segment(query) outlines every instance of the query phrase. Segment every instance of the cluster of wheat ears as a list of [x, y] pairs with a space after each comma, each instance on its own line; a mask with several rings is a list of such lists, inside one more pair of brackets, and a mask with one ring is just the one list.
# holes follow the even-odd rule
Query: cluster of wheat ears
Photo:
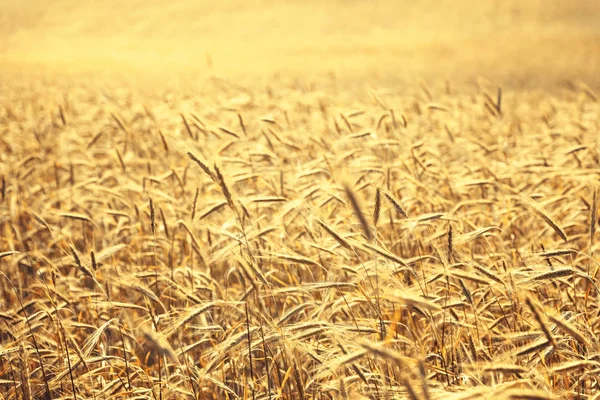
[[158, 90], [146, 94], [123, 87], [98, 89], [55, 81], [36, 84], [3, 82], [0, 110], [0, 399], [180, 399], [416, 399], [493, 397], [499, 399], [600, 398], [600, 304], [596, 185], [600, 171], [598, 105], [595, 93], [583, 84], [574, 84], [553, 93], [501, 90], [484, 82], [458, 89], [449, 84], [386, 88], [346, 88], [335, 83], [278, 82], [250, 89], [216, 78], [196, 92]]

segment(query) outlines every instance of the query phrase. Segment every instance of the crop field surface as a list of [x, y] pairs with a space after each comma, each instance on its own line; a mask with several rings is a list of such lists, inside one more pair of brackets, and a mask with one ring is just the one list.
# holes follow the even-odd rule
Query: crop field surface
[[452, 2], [448, 1], [253, 1], [242, 2], [76, 1], [6, 0], [0, 6], [0, 361], [0, 399], [485, 399], [600, 399], [600, 246], [597, 232], [600, 177], [600, 5], [593, 1]]

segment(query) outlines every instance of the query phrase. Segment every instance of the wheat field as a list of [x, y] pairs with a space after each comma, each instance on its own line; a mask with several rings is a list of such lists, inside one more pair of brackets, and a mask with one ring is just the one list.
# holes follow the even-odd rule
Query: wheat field
[[597, 235], [600, 164], [598, 53], [600, 32], [592, 18], [600, 9], [593, 1], [454, 2], [333, 1], [329, 3], [264, 1], [210, 3], [185, 1], [78, 2], [59, 0], [51, 6], [35, 0], [26, 8], [20, 1], [7, 0], [1, 8], [0, 109], [0, 399], [521, 399], [600, 399], [600, 251]]

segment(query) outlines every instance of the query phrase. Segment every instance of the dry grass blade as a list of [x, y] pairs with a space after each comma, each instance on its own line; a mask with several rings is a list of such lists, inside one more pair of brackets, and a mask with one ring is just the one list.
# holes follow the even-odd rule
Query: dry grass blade
[[241, 114], [238, 113], [237, 116], [238, 116], [238, 120], [244, 134], [244, 136], [248, 137], [248, 134], [246, 130], [246, 127], [242, 118]]
[[93, 224], [93, 222], [90, 217], [84, 214], [74, 213], [60, 213], [59, 216], [65, 218], [69, 218], [77, 220], [85, 221]]
[[515, 350], [514, 355], [517, 356], [523, 356], [536, 352], [538, 352], [550, 346], [550, 343], [545, 338], [543, 339], [535, 342], [529, 345], [520, 348]]
[[476, 271], [488, 278], [500, 284], [503, 284], [503, 281], [496, 275], [482, 266], [481, 266], [477, 264], [470, 264]]
[[48, 224], [42, 217], [32, 212], [29, 213], [41, 224], [48, 229], [49, 232], [52, 232], [49, 225]]
[[184, 325], [200, 315], [218, 307], [224, 307], [236, 309], [235, 307], [244, 304], [239, 302], [230, 302], [217, 301], [206, 304], [200, 304], [189, 308], [173, 316], [172, 320], [170, 321], [167, 329], [162, 332], [168, 338], [177, 332]]
[[220, 130], [225, 133], [238, 139], [240, 139], [240, 136], [232, 131], [228, 129], [221, 127], [219, 127], [219, 131]]
[[557, 345], [556, 341], [550, 330], [547, 325], [545, 320], [535, 304], [534, 306], [530, 296], [527, 296], [525, 299], [526, 304], [530, 309], [533, 314], [536, 321], [544, 333], [544, 334], [552, 346], [556, 347]]
[[115, 317], [106, 322], [92, 333], [86, 340], [83, 345], [81, 352], [86, 359], [91, 353], [98, 343], [102, 335], [108, 328], [113, 322], [118, 321]]
[[309, 258], [301, 256], [295, 255], [291, 255], [276, 253], [271, 253], [271, 255], [275, 257], [285, 261], [289, 261], [306, 265], [310, 265], [317, 266], [321, 267], [321, 265], [317, 262]]
[[157, 352], [161, 357], [163, 356], [168, 358], [175, 364], [179, 364], [178, 358], [175, 352], [169, 343], [163, 335], [159, 333], [153, 331], [149, 329], [142, 329], [142, 334], [144, 338], [153, 350]]
[[375, 355], [384, 359], [398, 363], [399, 367], [404, 367], [416, 365], [417, 361], [408, 357], [406, 357], [399, 353], [389, 349], [382, 344], [364, 341], [359, 344], [369, 352]]
[[462, 235], [458, 235], [454, 240], [455, 245], [461, 245], [467, 243], [480, 237], [484, 236], [491, 231], [499, 228], [494, 226], [490, 226], [488, 227], [480, 228]]
[[156, 225], [155, 216], [155, 211], [152, 198], [150, 196], [149, 201], [150, 216], [151, 226], [151, 231], [153, 236], [155, 236], [155, 229]]
[[562, 268], [560, 269], [556, 269], [553, 271], [548, 272], [537, 275], [531, 278], [531, 280], [536, 281], [540, 281], [554, 279], [562, 277], [571, 276], [577, 272], [570, 268]]
[[257, 203], [275, 203], [284, 202], [288, 201], [288, 199], [284, 197], [276, 196], [271, 196], [269, 197], [258, 197], [248, 198], [249, 201]]
[[358, 200], [355, 195], [350, 186], [346, 184], [344, 188], [346, 195], [350, 201], [355, 214], [359, 220], [365, 236], [368, 240], [372, 240], [373, 236], [372, 232], [368, 224], [365, 216], [362, 211]]
[[202, 211], [199, 217], [199, 219], [203, 219], [207, 217], [213, 213], [219, 210], [228, 204], [229, 203], [225, 200], [218, 203], [213, 206], [209, 207], [209, 208]]
[[280, 317], [278, 324], [280, 326], [284, 324], [294, 316], [301, 312], [310, 307], [314, 307], [314, 305], [309, 303], [303, 303], [293, 308], [287, 312], [287, 313]]
[[317, 291], [327, 289], [342, 289], [349, 288], [356, 289], [357, 285], [353, 283], [335, 282], [319, 282], [317, 283], [305, 284], [301, 286], [291, 286], [282, 288], [278, 288], [274, 290], [274, 294], [291, 294], [295, 293]]
[[213, 181], [217, 182], [217, 180], [214, 174], [207, 165], [203, 162], [195, 155], [192, 152], [188, 151], [187, 154], [193, 162], [194, 161]]
[[550, 372], [557, 374], [561, 374], [573, 370], [580, 370], [585, 369], [589, 367], [593, 367], [596, 368], [600, 366], [600, 364], [598, 361], [588, 360], [580, 360], [576, 361], [563, 363], [553, 367]]
[[328, 226], [322, 221], [320, 220], [315, 221], [334, 239], [342, 246], [348, 249], [348, 250], [352, 250], [352, 247], [349, 242], [336, 232]]
[[116, 114], [112, 113], [111, 115], [113, 119], [117, 124], [118, 126], [123, 132], [128, 133], [128, 130], [122, 120]]
[[483, 371], [487, 373], [492, 373], [513, 374], [523, 374], [528, 372], [528, 369], [522, 366], [510, 364], [493, 364], [495, 365], [490, 365], [483, 367]]
[[[98, 252], [94, 252], [94, 257], [96, 265], [97, 266], [104, 261], [115, 255], [128, 247], [128, 245], [124, 244], [119, 244], [105, 248]], [[92, 261], [91, 256], [86, 254], [82, 255], [77, 254], [79, 261], [84, 266], [89, 270], [90, 268], [94, 269]], [[76, 260], [71, 256], [66, 256], [59, 261], [62, 263], [69, 263], [71, 259]], [[71, 249], [72, 254], [74, 249]]]
[[388, 296], [393, 299], [401, 302], [408, 306], [415, 307], [419, 309], [427, 310], [432, 312], [439, 311], [442, 309], [439, 305], [425, 298], [409, 292], [398, 290], [389, 292]]
[[545, 391], [540, 390], [526, 389], [511, 389], [504, 391], [500, 394], [505, 398], [511, 400], [555, 400], [557, 397]]
[[188, 123], [187, 120], [183, 114], [180, 114], [180, 115], [185, 127], [188, 134], [191, 139], [194, 139], [194, 136]]
[[381, 206], [381, 192], [379, 188], [376, 189], [375, 202], [373, 214], [373, 225], [376, 226], [380, 216]]
[[448, 112], [451, 111], [446, 107], [440, 104], [433, 103], [429, 103], [428, 105], [427, 103], [427, 108], [431, 110], [434, 110]]
[[77, 252], [73, 246], [69, 245], [72, 255], [76, 265], [84, 275], [89, 277], [94, 278], [94, 275], [92, 271], [86, 266], [82, 264], [81, 260]]
[[569, 322], [561, 318], [552, 315], [548, 315], [549, 320], [558, 326], [557, 327], [577, 340], [581, 345], [585, 346], [589, 346], [589, 341], [584, 334], [579, 331], [576, 327]]
[[443, 213], [428, 213], [426, 214], [420, 215], [419, 217], [415, 218], [415, 221], [419, 222], [423, 222], [437, 220], [442, 218], [446, 215]]
[[362, 243], [362, 247], [366, 249], [374, 251], [377, 254], [389, 260], [397, 263], [403, 266], [408, 266], [408, 265], [405, 260], [377, 246], [369, 244], [370, 243]]
[[203, 383], [206, 381], [215, 385], [222, 390], [223, 390], [228, 393], [228, 395], [235, 399], [239, 399], [240, 398], [236, 392], [222, 382], [213, 377], [209, 375], [201, 375], [199, 379], [200, 382]]
[[113, 256], [118, 252], [128, 247], [127, 246], [126, 244], [116, 244], [116, 245], [105, 248], [100, 251], [96, 253], [95, 257], [97, 262], [101, 262], [109, 257]]
[[577, 250], [573, 249], [560, 249], [558, 250], [549, 250], [538, 253], [541, 257], [547, 258], [554, 257], [569, 255], [573, 255], [577, 253]]
[[567, 236], [563, 230], [545, 210], [533, 200], [524, 195], [520, 195], [520, 201], [525, 205], [539, 217], [540, 217], [560, 236], [565, 243], [568, 242]]
[[396, 199], [390, 194], [384, 191], [384, 195], [386, 198], [394, 208], [398, 214], [399, 214], [405, 218], [408, 218], [408, 215]]
[[594, 187], [592, 202], [590, 213], [590, 252], [593, 256], [593, 247], [596, 228], [597, 220], [598, 219], [597, 214], [597, 187]]
[[6, 251], [8, 252], [4, 252], [0, 253], [0, 259], [13, 255], [20, 254], [22, 254], [18, 251]]
[[229, 338], [225, 341], [220, 343], [214, 350], [216, 356], [215, 356], [211, 362], [206, 365], [204, 369], [209, 373], [225, 359], [227, 353], [240, 346], [248, 337], [252, 337], [260, 328], [256, 326], [252, 326], [249, 330], [244, 330], [234, 335], [229, 336]]
[[214, 166], [216, 181], [219, 185], [227, 202], [227, 203], [232, 210], [235, 208], [233, 198], [229, 189], [220, 170], [216, 164], [214, 164]]

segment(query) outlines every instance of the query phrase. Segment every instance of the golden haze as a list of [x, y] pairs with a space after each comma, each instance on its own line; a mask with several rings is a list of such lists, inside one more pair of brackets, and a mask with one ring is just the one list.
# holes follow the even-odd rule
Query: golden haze
[[230, 76], [262, 76], [277, 73], [299, 77], [334, 73], [344, 77], [368, 79], [411, 79], [416, 78], [462, 80], [480, 76], [533, 85], [549, 83], [575, 78], [597, 81], [600, 49], [599, 3], [593, 0], [565, 1], [560, 0], [456, 1], [445, 0], [397, 1], [360, 1], [346, 0], [318, 1], [274, 1], [270, 0], [222, 1], [90, 1], [5, 0], [0, 11], [0, 34], [2, 38], [2, 60], [6, 65], [54, 67], [69, 71], [85, 70], [118, 72], [126, 69], [141, 73], [171, 76], [182, 74], [205, 77], [214, 74]]

